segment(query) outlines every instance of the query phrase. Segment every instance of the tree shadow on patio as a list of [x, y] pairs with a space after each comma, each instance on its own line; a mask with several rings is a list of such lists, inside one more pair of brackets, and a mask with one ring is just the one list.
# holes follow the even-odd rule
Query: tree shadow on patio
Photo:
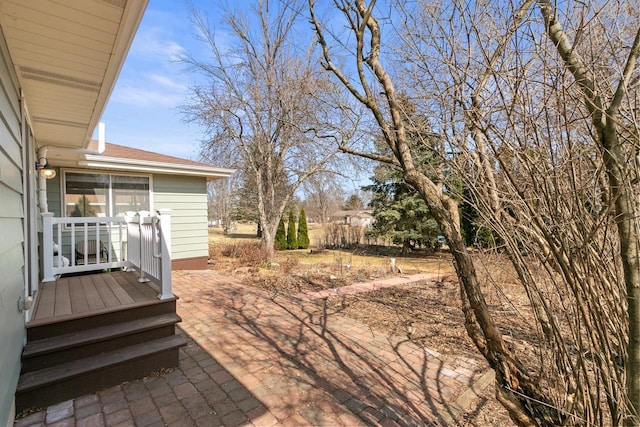
[[205, 304], [211, 312], [211, 330], [206, 332], [215, 356], [235, 377], [250, 378], [256, 387], [248, 387], [278, 420], [311, 425], [328, 424], [452, 425], [459, 424], [462, 413], [454, 404], [456, 399], [477, 377], [466, 368], [463, 373], [437, 353], [404, 339], [386, 336], [336, 312], [330, 312], [326, 301], [306, 302], [285, 296], [268, 294], [230, 281], [217, 283], [202, 292], [196, 305]]

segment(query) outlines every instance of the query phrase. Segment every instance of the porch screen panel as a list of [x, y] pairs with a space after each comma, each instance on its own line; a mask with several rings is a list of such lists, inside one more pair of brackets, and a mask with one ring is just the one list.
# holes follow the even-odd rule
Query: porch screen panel
[[109, 175], [103, 174], [66, 173], [65, 182], [65, 208], [67, 217], [105, 217], [109, 215], [108, 211], [109, 205], [108, 201], [109, 187]]
[[150, 211], [150, 198], [149, 177], [127, 176], [112, 175], [113, 212], [113, 216], [123, 215], [128, 211]]

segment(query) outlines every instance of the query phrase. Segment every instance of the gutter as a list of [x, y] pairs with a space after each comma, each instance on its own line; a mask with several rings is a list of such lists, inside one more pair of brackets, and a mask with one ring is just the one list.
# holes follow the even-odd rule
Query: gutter
[[101, 156], [100, 157], [89, 155], [85, 159], [78, 162], [78, 165], [93, 169], [104, 169], [125, 171], [184, 175], [189, 176], [199, 176], [206, 177], [210, 179], [222, 178], [226, 178], [235, 172], [235, 169], [201, 166], [149, 161]]

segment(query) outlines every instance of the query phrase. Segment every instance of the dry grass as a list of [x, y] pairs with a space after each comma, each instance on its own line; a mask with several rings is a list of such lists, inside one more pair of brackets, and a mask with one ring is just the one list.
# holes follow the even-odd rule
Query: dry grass
[[[257, 225], [253, 223], [237, 223], [233, 231], [226, 235], [225, 235], [220, 227], [209, 227], [209, 243], [225, 243], [241, 241], [260, 241], [256, 236], [257, 230]], [[321, 238], [323, 232], [321, 224], [311, 223], [308, 226], [308, 230], [310, 241], [312, 247], [317, 246]]]
[[[302, 265], [331, 265], [343, 270], [349, 266], [349, 268], [361, 268], [388, 269], [390, 264], [390, 256], [367, 254], [358, 249], [352, 250], [333, 249], [320, 251], [305, 250], [289, 250], [277, 252], [275, 262], [281, 264], [286, 263], [290, 260], [295, 260]], [[250, 243], [259, 244], [260, 239], [256, 237], [256, 224], [237, 224], [236, 230], [225, 236], [220, 228], [209, 228], [209, 235], [210, 257], [214, 260], [219, 260], [228, 249], [229, 245], [235, 247], [243, 243]], [[443, 274], [450, 274], [454, 272], [450, 256], [444, 252], [427, 257], [405, 258], [396, 257], [396, 265], [401, 268], [403, 272], [409, 274], [421, 272], [434, 272], [439, 271]], [[315, 247], [314, 242], [319, 242], [323, 232], [321, 224], [309, 224], [309, 231], [312, 248]]]

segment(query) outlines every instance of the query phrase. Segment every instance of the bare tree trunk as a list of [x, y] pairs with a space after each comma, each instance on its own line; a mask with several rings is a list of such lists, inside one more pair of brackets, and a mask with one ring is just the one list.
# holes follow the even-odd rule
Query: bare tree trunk
[[271, 262], [274, 255], [274, 241], [276, 229], [285, 207], [302, 183], [315, 173], [334, 170], [338, 151], [333, 142], [335, 127], [340, 112], [333, 109], [333, 84], [319, 70], [311, 49], [305, 49], [304, 44], [313, 45], [313, 40], [295, 32], [302, 6], [297, 0], [284, 0], [275, 2], [259, 1], [248, 8], [232, 2], [225, 6], [223, 21], [227, 28], [229, 37], [223, 44], [210, 27], [207, 19], [196, 13], [193, 18], [200, 39], [207, 44], [209, 58], [204, 60], [200, 55], [183, 55], [181, 59], [199, 73], [208, 84], [193, 85], [190, 104], [183, 108], [188, 119], [204, 124], [209, 140], [203, 146], [203, 153], [213, 161], [241, 169], [256, 180], [260, 221], [264, 232], [263, 239]]
[[626, 364], [626, 389], [629, 408], [623, 423], [628, 426], [636, 426], [640, 421], [640, 253], [638, 246], [639, 235], [637, 218], [640, 213], [637, 208], [638, 187], [632, 183], [635, 178], [630, 172], [631, 165], [625, 157], [620, 139], [620, 119], [618, 114], [621, 102], [628, 92], [630, 81], [637, 66], [640, 49], [640, 27], [631, 47], [618, 85], [609, 105], [605, 106], [605, 97], [599, 90], [596, 79], [574, 48], [559, 22], [554, 4], [547, 0], [539, 0], [540, 10], [545, 21], [547, 34], [556, 47], [567, 68], [573, 75], [582, 92], [586, 107], [590, 113], [593, 125], [597, 132], [596, 138], [602, 152], [609, 182], [609, 188], [614, 200], [614, 214], [620, 245], [620, 255], [623, 268], [627, 294], [628, 338]]
[[267, 251], [268, 257], [267, 262], [273, 262], [275, 255], [274, 242], [275, 236], [275, 232], [272, 231], [271, 228], [263, 228], [263, 243]]
[[[435, 183], [417, 170], [412, 157], [405, 129], [401, 107], [391, 77], [380, 62], [381, 33], [377, 20], [372, 16], [373, 4], [367, 6], [363, 0], [354, 0], [354, 7], [342, 3], [338, 6], [348, 15], [357, 44], [357, 70], [362, 90], [357, 89], [333, 62], [322, 28], [315, 16], [313, 0], [308, 0], [313, 23], [324, 53], [325, 67], [338, 78], [357, 100], [366, 106], [372, 114], [393, 154], [392, 158], [362, 152], [343, 145], [341, 149], [346, 152], [394, 164], [402, 170], [406, 181], [417, 189], [427, 204], [447, 241], [453, 255], [455, 267], [460, 283], [466, 329], [476, 346], [496, 372], [498, 396], [504, 403], [512, 419], [521, 426], [534, 426], [541, 422], [557, 422], [557, 415], [543, 406], [528, 405], [529, 398], [544, 402], [546, 397], [539, 393], [526, 371], [513, 353], [506, 345], [488, 309], [472, 259], [466, 248], [460, 229], [460, 220], [457, 202], [443, 192], [443, 185]], [[364, 69], [365, 64], [375, 76], [376, 84], [380, 85], [386, 106], [382, 107], [369, 84]], [[367, 42], [364, 30], [368, 30], [368, 52], [364, 54], [364, 47]]]
[[[281, 195], [276, 193], [276, 190], [268, 178], [263, 177], [263, 173], [258, 173], [256, 180], [256, 184], [258, 187], [258, 210], [263, 233], [262, 237], [262, 241], [267, 253], [267, 262], [273, 262], [275, 258], [275, 237], [279, 223], [290, 197], [286, 195], [282, 199]], [[267, 169], [266, 177], [272, 176], [270, 165], [266, 162], [259, 170], [260, 172], [263, 167]]]
[[639, 421], [640, 407], [640, 254], [638, 248], [638, 230], [636, 202], [639, 193], [632, 193], [629, 174], [626, 170], [624, 158], [622, 155], [613, 117], [608, 116], [607, 125], [601, 137], [604, 157], [610, 184], [610, 192], [615, 195], [614, 211], [620, 243], [620, 252], [624, 273], [624, 280], [626, 285], [629, 323], [628, 340], [626, 363], [626, 389], [630, 407], [624, 421], [626, 426], [637, 426]]
[[484, 297], [472, 258], [461, 235], [458, 203], [444, 194], [437, 194], [433, 184], [418, 174], [407, 173], [406, 178], [423, 196], [446, 239], [454, 260], [454, 265], [460, 284], [460, 291], [467, 333], [481, 353], [496, 372], [496, 397], [503, 403], [513, 421], [522, 426], [537, 426], [536, 417], [544, 419], [523, 404], [522, 395], [530, 396], [537, 395], [531, 384], [531, 380], [524, 371], [514, 355], [507, 347], [491, 315]]
[[[637, 74], [639, 30], [633, 43], [626, 36], [637, 28], [637, 7], [630, 2], [565, 5], [561, 15], [565, 24], [575, 23], [570, 33], [574, 43], [600, 36], [599, 43], [572, 45], [555, 15], [558, 4], [544, 0], [524, 0], [520, 3], [489, 2], [425, 1], [401, 18], [416, 21], [415, 32], [399, 30], [395, 34], [406, 38], [397, 81], [417, 83], [407, 95], [424, 101], [425, 115], [430, 114], [457, 157], [447, 159], [468, 186], [484, 222], [500, 239], [531, 305], [538, 340], [530, 352], [506, 344], [503, 335], [504, 322], [489, 310], [473, 260], [462, 239], [457, 204], [444, 188], [446, 184], [432, 180], [418, 170], [404, 127], [404, 113], [391, 77], [381, 60], [381, 30], [374, 16], [375, 2], [334, 0], [349, 26], [349, 38], [324, 28], [315, 16], [314, 1], [309, 0], [312, 21], [324, 54], [324, 65], [360, 104], [365, 105], [393, 155], [379, 155], [364, 148], [342, 145], [343, 151], [393, 165], [403, 172], [405, 180], [419, 191], [437, 221], [455, 259], [467, 332], [496, 373], [496, 395], [518, 425], [572, 424], [601, 425], [637, 423], [639, 392], [640, 268], [636, 198], [638, 193], [638, 100], [632, 103], [640, 78]], [[334, 51], [353, 48], [353, 77], [331, 61]], [[545, 27], [530, 13], [534, 4], [541, 10]], [[592, 57], [588, 66], [578, 53], [581, 49]], [[613, 27], [626, 37], [605, 33]], [[617, 112], [624, 99], [624, 115]], [[628, 13], [629, 21], [615, 19]], [[329, 48], [327, 36], [337, 41]], [[422, 62], [414, 67], [405, 65], [417, 60]], [[620, 52], [629, 52], [625, 62]], [[604, 31], [594, 35], [593, 27]], [[611, 56], [602, 55], [605, 46]]]

